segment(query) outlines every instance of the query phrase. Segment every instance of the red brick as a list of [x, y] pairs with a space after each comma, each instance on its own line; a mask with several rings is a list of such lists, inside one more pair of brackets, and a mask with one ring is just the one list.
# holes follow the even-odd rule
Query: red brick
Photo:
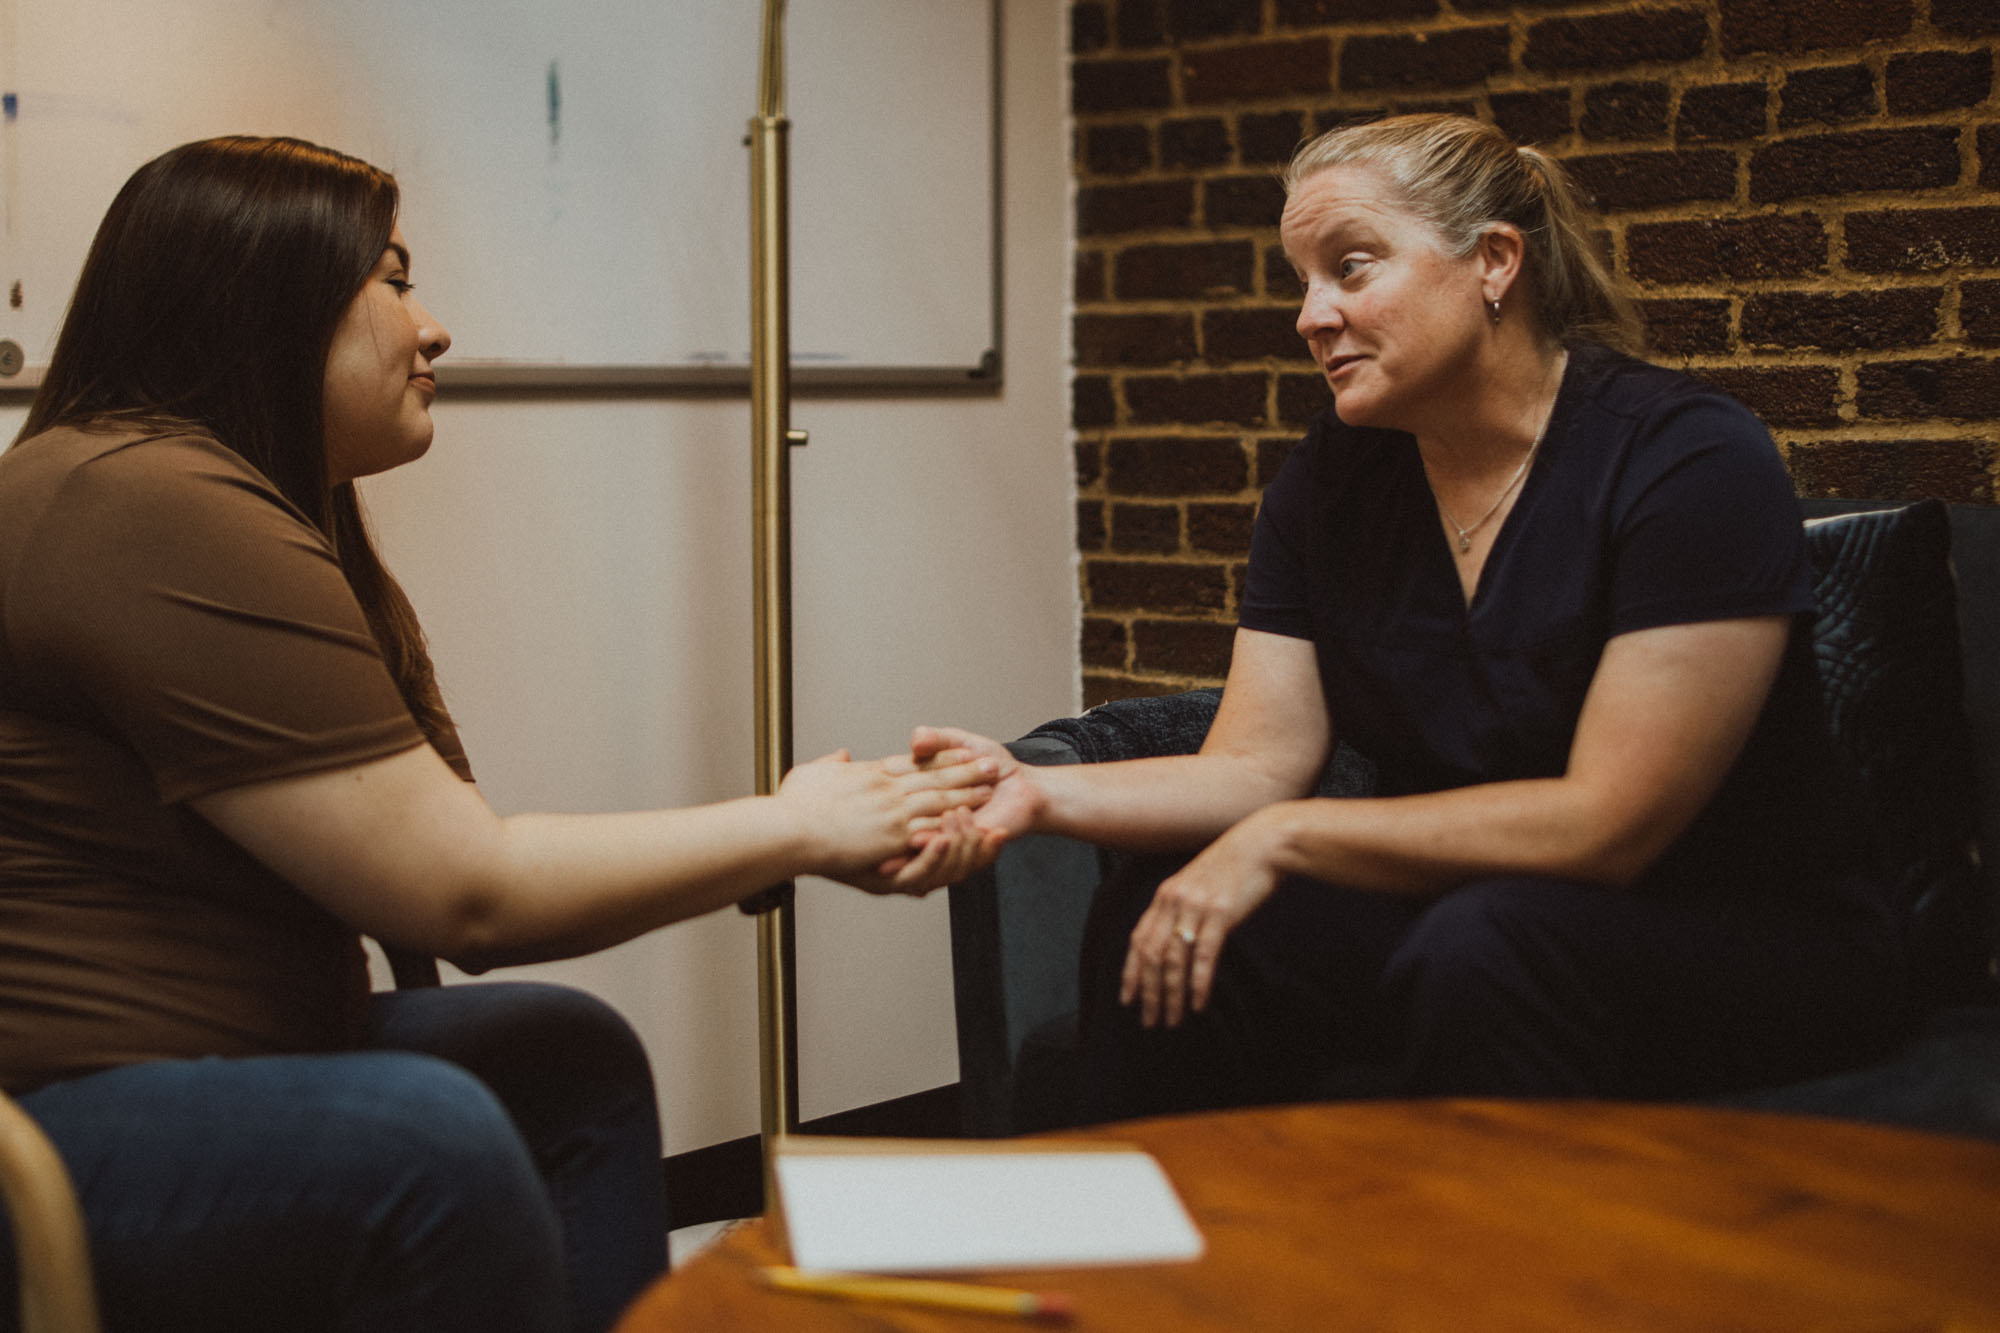
[[1872, 41], [1897, 37], [1909, 32], [1914, 22], [1913, 0], [1720, 0], [1722, 54], [1728, 59], [1761, 52], [1793, 53], [1860, 46]]
[[1990, 472], [1996, 450], [1991, 442], [1977, 440], [1830, 440], [1793, 442], [1788, 452], [1788, 468], [1801, 495], [1901, 501], [1935, 498], [1956, 502], [1992, 502]]
[[1219, 680], [1227, 675], [1234, 633], [1234, 626], [1215, 621], [1139, 619], [1133, 623], [1133, 666], [1142, 671], [1202, 677]]
[[1944, 293], [1940, 288], [1905, 288], [1882, 291], [1833, 293], [1778, 292], [1755, 294], [1745, 299], [1739, 334], [1744, 345], [1792, 348], [1817, 348], [1834, 351], [1871, 350], [1921, 346], [1934, 340], [1938, 332], [1938, 312]]
[[1326, 37], [1229, 45], [1181, 52], [1182, 91], [1187, 104], [1194, 105], [1258, 100], [1306, 93], [1319, 94], [1329, 91], [1332, 67], [1331, 45]]
[[1333, 400], [1331, 391], [1323, 376], [1317, 373], [1280, 374], [1277, 386], [1277, 421], [1285, 425], [1304, 427]]
[[1152, 138], [1150, 129], [1144, 124], [1085, 125], [1079, 132], [1078, 154], [1080, 162], [1088, 172], [1106, 175], [1129, 175], [1149, 169], [1153, 164]]
[[1627, 265], [1631, 276], [1642, 281], [1675, 283], [1804, 276], [1826, 271], [1829, 243], [1824, 223], [1815, 215], [1809, 214], [1631, 224], [1626, 230]]
[[1576, 18], [1553, 18], [1536, 22], [1529, 28], [1522, 66], [1535, 72], [1550, 73], [1617, 68], [1646, 63], [1694, 60], [1706, 50], [1709, 30], [1707, 15], [1700, 9], [1691, 7], [1643, 7], [1607, 14]]
[[1777, 368], [1701, 368], [1691, 371], [1696, 377], [1715, 386], [1741, 401], [1769, 426], [1838, 425], [1839, 375], [1833, 367], [1781, 367]]
[[1078, 303], [1085, 303], [1106, 298], [1108, 265], [1103, 250], [1078, 248], [1074, 262], [1073, 296]]
[[1134, 59], [1128, 58], [1078, 59], [1071, 64], [1072, 110], [1078, 114], [1166, 108], [1172, 101], [1169, 60], [1164, 57]]
[[1070, 51], [1076, 55], [1092, 54], [1108, 46], [1110, 38], [1108, 14], [1104, 5], [1096, 0], [1077, 0], [1071, 8]]
[[1932, 24], [1939, 30], [1961, 36], [2000, 35], [2000, 6], [1993, 5], [1992, 0], [1931, 0], [1930, 15]]
[[1192, 182], [1183, 180], [1083, 187], [1077, 194], [1077, 222], [1079, 235], [1092, 237], [1166, 229], [1185, 229], [1192, 222], [1194, 193]]
[[1076, 362], [1078, 366], [1101, 367], [1160, 366], [1192, 360], [1196, 353], [1193, 316], [1184, 313], [1087, 313], [1074, 316], [1073, 329]]
[[1214, 309], [1201, 315], [1201, 341], [1205, 359], [1214, 363], [1274, 358], [1295, 362], [1307, 352], [1296, 328], [1298, 309], [1294, 306]]
[[1222, 241], [1181, 244], [1137, 245], [1121, 251], [1115, 259], [1114, 288], [1117, 297], [1124, 300], [1185, 299], [1249, 294], [1254, 250], [1249, 241]]
[[1605, 84], [1585, 90], [1583, 114], [1578, 127], [1587, 140], [1643, 140], [1663, 137], [1667, 131], [1670, 94], [1669, 86], [1662, 82]]
[[1081, 659], [1084, 666], [1119, 670], [1127, 666], [1128, 638], [1126, 627], [1118, 621], [1097, 617], [1083, 617], [1080, 636]]
[[1671, 203], [1732, 200], [1736, 194], [1736, 155], [1724, 149], [1686, 149], [1671, 151], [1643, 151], [1570, 157], [1563, 164], [1602, 209], [1648, 208]]
[[1229, 160], [1231, 149], [1228, 126], [1222, 119], [1214, 117], [1169, 120], [1162, 123], [1159, 133], [1160, 159], [1164, 168], [1200, 168], [1219, 165]]
[[2000, 267], [2000, 206], [1940, 209], [1890, 209], [1850, 213], [1845, 223], [1848, 267], [1865, 272], [1922, 271], [1960, 267]]
[[1864, 417], [1897, 419], [1950, 418], [1973, 419], [2000, 418], [2000, 360], [1964, 357], [1948, 359], [1867, 363], [1857, 373], [1856, 407]]
[[1234, 36], [1255, 35], [1261, 31], [1263, 20], [1263, 0], [1167, 0], [1167, 28], [1171, 38], [1179, 42]]
[[1267, 173], [1209, 179], [1203, 182], [1203, 218], [1209, 227], [1245, 226], [1256, 227], [1276, 227], [1282, 214], [1285, 198], [1282, 184], [1275, 175]]
[[1959, 320], [1967, 338], [1976, 344], [1985, 345], [2000, 344], [2000, 280], [1967, 280], [1961, 286]]
[[1314, 135], [1320, 134], [1332, 129], [1354, 124], [1367, 123], [1391, 114], [1391, 108], [1384, 106], [1358, 108], [1350, 107], [1323, 109], [1315, 114]]
[[1862, 131], [1808, 136], [1764, 145], [1752, 154], [1750, 166], [1750, 195], [1753, 203], [1775, 202], [1807, 196], [1934, 188], [1955, 184], [1960, 174], [1958, 131], [1950, 126]]
[[1181, 544], [1181, 518], [1178, 506], [1171, 504], [1148, 504], [1118, 503], [1110, 507], [1110, 545], [1119, 554], [1171, 554], [1179, 551]]
[[1130, 376], [1123, 383], [1129, 421], [1135, 424], [1170, 425], [1192, 425], [1222, 423], [1248, 426], [1261, 424], [1266, 418], [1267, 381], [1261, 372], [1238, 373]]
[[1079, 551], [1089, 552], [1102, 550], [1106, 545], [1108, 534], [1103, 502], [1095, 499], [1082, 499], [1076, 503], [1077, 535], [1077, 546]]
[[1274, 479], [1297, 442], [1296, 436], [1271, 439], [1262, 439], [1256, 442], [1256, 462], [1255, 485], [1260, 491]]
[[1120, 0], [1115, 7], [1117, 41], [1121, 49], [1134, 50], [1162, 46], [1168, 42], [1167, 16], [1162, 0]]
[[1350, 36], [1343, 45], [1340, 62], [1340, 87], [1344, 90], [1439, 88], [1476, 84], [1511, 69], [1508, 30], [1503, 26], [1479, 27], [1407, 34]]
[[1892, 57], [1886, 66], [1885, 88], [1888, 110], [1894, 115], [1922, 115], [1974, 106], [1988, 98], [1993, 86], [1994, 61], [1991, 49], [1972, 51], [1926, 51]]
[[1304, 138], [1305, 113], [1296, 109], [1268, 113], [1245, 113], [1237, 118], [1238, 160], [1245, 165], [1267, 164], [1281, 165], [1289, 162]]
[[1274, 244], [1265, 249], [1262, 256], [1263, 278], [1263, 290], [1270, 297], [1286, 301], [1296, 307], [1303, 297], [1303, 287], [1281, 245]]
[[1076, 484], [1079, 489], [1088, 489], [1096, 485], [1103, 475], [1102, 444], [1094, 440], [1078, 440], [1073, 447], [1073, 464]]
[[1683, 91], [1675, 129], [1677, 138], [1687, 142], [1744, 140], [1763, 136], [1769, 128], [1768, 89], [1761, 81], [1692, 87]]
[[1255, 503], [1190, 503], [1187, 507], [1187, 538], [1190, 549], [1199, 552], [1247, 557], [1257, 510]]
[[1108, 491], [1120, 496], [1180, 496], [1206, 494], [1234, 494], [1243, 491], [1248, 479], [1248, 466], [1243, 449], [1236, 440], [1195, 437], [1162, 438], [1120, 437], [1108, 442], [1105, 476]]
[[1488, 98], [1492, 122], [1517, 143], [1527, 144], [1551, 142], [1566, 137], [1571, 130], [1570, 94], [1566, 88], [1525, 92], [1491, 93]]
[[1875, 116], [1880, 110], [1873, 72], [1865, 65], [1852, 64], [1790, 71], [1781, 87], [1779, 122], [1781, 129], [1813, 123], [1835, 124]]
[[1085, 560], [1084, 577], [1087, 606], [1093, 610], [1138, 610], [1191, 613], [1223, 610], [1228, 587], [1226, 568], [1222, 564], [1105, 559]]
[[1316, 27], [1334, 24], [1396, 19], [1418, 19], [1431, 17], [1440, 12], [1439, 0], [1278, 0], [1276, 17], [1280, 27]]
[[1728, 352], [1732, 347], [1730, 332], [1730, 301], [1723, 299], [1661, 299], [1641, 301], [1640, 305], [1649, 345], [1659, 353], [1681, 355]]
[[1116, 404], [1109, 378], [1101, 375], [1077, 375], [1072, 383], [1072, 426], [1078, 429], [1100, 428], [1114, 424], [1116, 420]]

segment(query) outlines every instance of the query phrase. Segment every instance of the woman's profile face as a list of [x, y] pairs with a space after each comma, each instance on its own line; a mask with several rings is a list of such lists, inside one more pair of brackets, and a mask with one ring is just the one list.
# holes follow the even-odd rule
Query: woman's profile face
[[450, 346], [449, 334], [415, 297], [410, 281], [410, 255], [399, 229], [392, 231], [389, 246], [339, 319], [327, 358], [323, 389], [324, 442], [330, 479], [336, 483], [388, 470], [422, 456], [434, 435], [429, 409], [437, 391], [432, 363]]
[[1280, 227], [1284, 249], [1305, 290], [1297, 325], [1333, 391], [1337, 413], [1346, 424], [1420, 431], [1429, 408], [1448, 404], [1463, 387], [1453, 382], [1454, 373], [1469, 365], [1486, 321], [1478, 251], [1461, 259], [1445, 252], [1433, 227], [1398, 203], [1386, 177], [1373, 166], [1344, 165], [1325, 168], [1300, 182], [1287, 202]]

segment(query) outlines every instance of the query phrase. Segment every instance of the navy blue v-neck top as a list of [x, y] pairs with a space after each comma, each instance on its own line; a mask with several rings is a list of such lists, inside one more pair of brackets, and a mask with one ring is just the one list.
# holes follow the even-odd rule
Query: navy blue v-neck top
[[1873, 899], [1866, 840], [1850, 779], [1828, 742], [1810, 644], [1811, 574], [1792, 486], [1766, 430], [1749, 411], [1717, 390], [1594, 344], [1574, 348], [1544, 439], [1467, 602], [1411, 435], [1346, 426], [1331, 407], [1320, 414], [1263, 496], [1240, 619], [1244, 627], [1313, 641], [1333, 730], [1376, 763], [1384, 795], [1408, 794], [1563, 773], [1584, 698], [1606, 641], [1619, 634], [1658, 626], [1768, 615], [1792, 615], [1793, 631], [1779, 679], [1744, 752], [1712, 803], [1645, 879], [1653, 889], [1734, 891], [1748, 879], [1758, 891], [1834, 891]]

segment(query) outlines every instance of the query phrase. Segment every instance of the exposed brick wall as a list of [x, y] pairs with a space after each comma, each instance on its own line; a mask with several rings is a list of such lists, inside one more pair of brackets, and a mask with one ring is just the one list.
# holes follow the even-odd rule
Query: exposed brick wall
[[1802, 494], [2000, 500], [2000, 0], [1538, 0], [1077, 0], [1071, 9], [1077, 225], [1074, 402], [1084, 614], [1082, 644], [1087, 702], [1217, 682], [1225, 671], [1257, 496], [1327, 392], [1292, 328], [1297, 286], [1277, 248], [1278, 170], [1303, 137], [1346, 120], [1411, 109], [1474, 113], [1561, 156], [1597, 201], [1617, 270], [1641, 301], [1655, 358], [1718, 383], [1750, 405], [1774, 431]]

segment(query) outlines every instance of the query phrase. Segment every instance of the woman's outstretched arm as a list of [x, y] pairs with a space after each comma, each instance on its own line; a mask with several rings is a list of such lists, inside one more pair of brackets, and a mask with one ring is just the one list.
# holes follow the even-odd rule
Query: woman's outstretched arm
[[1323, 702], [1313, 645], [1305, 640], [1239, 628], [1223, 698], [1203, 746], [1196, 755], [1166, 756], [1100, 764], [1037, 766], [1020, 764], [999, 742], [954, 728], [918, 727], [913, 736], [913, 755], [921, 761], [950, 749], [964, 749], [992, 760], [999, 776], [993, 796], [976, 814], [979, 825], [1007, 839], [1028, 832], [1055, 833], [1126, 850], [1149, 851], [1199, 847], [1259, 808], [1310, 793], [1331, 751], [1334, 733]]
[[[194, 809], [250, 854], [355, 928], [391, 943], [440, 955], [469, 970], [579, 955], [708, 911], [798, 874], [824, 874], [893, 889], [961, 875], [972, 868], [982, 840], [966, 810], [990, 795], [994, 762], [951, 749], [918, 763], [905, 756], [860, 764], [838, 754], [795, 767], [775, 794], [683, 809], [600, 815], [498, 815], [426, 745], [358, 765], [231, 788], [195, 799]], [[927, 835], [912, 853], [912, 833]]]

